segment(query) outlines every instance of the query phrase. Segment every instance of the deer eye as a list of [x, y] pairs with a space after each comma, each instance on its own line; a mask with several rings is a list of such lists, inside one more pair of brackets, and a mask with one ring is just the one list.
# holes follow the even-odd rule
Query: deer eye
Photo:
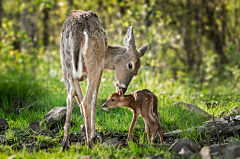
[[134, 69], [133, 68], [133, 64], [131, 62], [127, 64], [127, 68], [130, 70]]
[[116, 101], [114, 100], [116, 99], [111, 99], [112, 102]]

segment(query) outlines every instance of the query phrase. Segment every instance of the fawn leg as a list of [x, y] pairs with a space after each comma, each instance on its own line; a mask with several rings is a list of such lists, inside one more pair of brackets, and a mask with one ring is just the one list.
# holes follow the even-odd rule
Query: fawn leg
[[133, 117], [130, 127], [128, 136], [126, 144], [128, 145], [129, 140], [130, 141], [134, 128], [139, 114], [138, 114], [134, 111]]
[[159, 120], [158, 114], [156, 114], [155, 118], [157, 122], [158, 126], [158, 127], [157, 131], [160, 139], [161, 144], [163, 144], [163, 131], [161, 126]]
[[145, 119], [148, 123], [150, 126], [152, 130], [152, 134], [151, 143], [154, 143], [155, 139], [156, 132], [157, 128], [157, 123], [154, 119], [154, 118], [149, 117], [145, 117]]
[[150, 143], [150, 128], [146, 120], [144, 118], [145, 125], [145, 129], [147, 133], [148, 143]]

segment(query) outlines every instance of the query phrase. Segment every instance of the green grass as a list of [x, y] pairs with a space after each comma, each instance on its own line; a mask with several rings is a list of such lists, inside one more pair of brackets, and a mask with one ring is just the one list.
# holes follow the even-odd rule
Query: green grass
[[[198, 126], [203, 125], [205, 120], [197, 114], [191, 114], [187, 111], [176, 108], [172, 103], [179, 101], [195, 104], [206, 111], [210, 114], [219, 115], [221, 111], [230, 109], [240, 104], [238, 96], [234, 96], [236, 90], [227, 86], [223, 85], [216, 86], [214, 90], [203, 90], [197, 91], [195, 87], [191, 87], [187, 85], [182, 84], [181, 81], [163, 80], [160, 74], [155, 74], [146, 69], [142, 68], [139, 72], [138, 76], [134, 77], [128, 89], [127, 94], [135, 90], [147, 88], [156, 94], [158, 98], [158, 110], [160, 114], [160, 122], [171, 131], [178, 129], [184, 130]], [[8, 120], [11, 129], [4, 132], [0, 132], [0, 135], [4, 135], [8, 140], [13, 142], [18, 140], [15, 134], [19, 131], [24, 131], [28, 127], [29, 123], [42, 119], [45, 114], [54, 107], [66, 106], [66, 90], [63, 82], [60, 82], [60, 79], [54, 79], [55, 84], [35, 83], [25, 83], [20, 86], [18, 82], [13, 83], [5, 82], [0, 83], [2, 87], [1, 102], [0, 116]], [[49, 142], [54, 145], [52, 149], [37, 151], [36, 150], [30, 151], [26, 149], [19, 150], [11, 149], [14, 147], [0, 145], [0, 158], [7, 158], [14, 155], [18, 158], [78, 158], [84, 155], [89, 155], [95, 158], [146, 158], [158, 154], [162, 154], [167, 158], [171, 158], [171, 154], [167, 150], [167, 148], [155, 148], [151, 146], [147, 147], [138, 147], [136, 143], [131, 142], [130, 146], [122, 149], [105, 148], [98, 144], [91, 150], [87, 151], [86, 146], [77, 146], [73, 145], [65, 152], [59, 153], [61, 144], [56, 139], [52, 139], [44, 136], [37, 136], [37, 143], [45, 142]], [[116, 107], [105, 111], [101, 108], [102, 100], [106, 98], [115, 91], [114, 72], [106, 71], [103, 75], [98, 95], [98, 104], [96, 116], [96, 129], [104, 134], [107, 130], [113, 132], [123, 132], [127, 133], [133, 116], [132, 112], [128, 109], [120, 107]], [[13, 114], [12, 102], [22, 97], [31, 103], [37, 102], [39, 105], [23, 112], [19, 114]], [[132, 136], [137, 136], [137, 143], [144, 144], [148, 143], [143, 119], [139, 116]], [[73, 109], [72, 120], [72, 124], [70, 132], [80, 132], [80, 125], [84, 123], [79, 107], [75, 106]], [[186, 131], [181, 137], [186, 137], [191, 139], [201, 146], [202, 138], [206, 137], [196, 133], [191, 134]], [[207, 101], [216, 101], [220, 104], [215, 108], [208, 109], [205, 103]], [[80, 84], [84, 95], [86, 91], [86, 80]], [[63, 138], [63, 125], [60, 129], [59, 138]], [[40, 128], [46, 129], [44, 123]], [[163, 132], [168, 132], [164, 127]], [[159, 142], [158, 136], [156, 136], [157, 141]], [[220, 91], [222, 93], [214, 93]]]

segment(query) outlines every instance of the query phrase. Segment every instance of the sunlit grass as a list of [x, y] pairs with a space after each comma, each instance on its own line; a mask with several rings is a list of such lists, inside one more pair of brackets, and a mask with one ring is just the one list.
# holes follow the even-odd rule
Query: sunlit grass
[[[190, 133], [185, 129], [189, 128], [193, 128], [204, 124], [206, 120], [197, 114], [192, 114], [185, 110], [180, 109], [172, 104], [179, 101], [197, 105], [210, 114], [215, 116], [219, 115], [221, 111], [226, 110], [226, 111], [239, 105], [239, 100], [235, 89], [228, 87], [223, 84], [215, 87], [214, 90], [206, 89], [197, 90], [194, 85], [183, 83], [179, 80], [175, 80], [164, 78], [163, 74], [153, 72], [147, 68], [141, 68], [137, 76], [132, 79], [128, 89], [127, 94], [138, 89], [148, 89], [155, 93], [158, 98], [158, 109], [160, 121], [168, 130], [163, 128], [164, 132], [177, 130], [178, 129], [184, 130], [184, 134], [180, 136], [189, 138], [199, 144], [204, 136], [202, 136], [196, 132]], [[43, 119], [43, 116], [54, 107], [59, 107], [66, 106], [66, 99], [67, 95], [65, 86], [61, 79], [61, 70], [59, 67], [57, 74], [53, 77], [48, 76], [52, 80], [47, 80], [43, 77], [35, 81], [30, 79], [31, 82], [25, 81], [21, 78], [16, 76], [11, 77], [16, 81], [23, 80], [19, 83], [17, 82], [1, 81], [1, 99], [0, 116], [7, 119], [11, 128], [5, 132], [0, 133], [13, 141], [17, 140], [14, 136], [14, 132], [23, 131], [28, 127], [29, 123]], [[131, 142], [130, 146], [124, 149], [104, 148], [100, 145], [95, 146], [93, 150], [87, 151], [86, 146], [71, 146], [69, 150], [63, 153], [59, 153], [61, 143], [57, 143], [53, 140], [55, 147], [47, 151], [29, 151], [25, 149], [18, 151], [13, 151], [11, 147], [0, 145], [0, 158], [7, 158], [14, 155], [18, 158], [67, 158], [77, 158], [87, 154], [95, 158], [128, 158], [136, 157], [138, 158], [151, 156], [164, 153], [164, 156], [171, 157], [166, 148], [138, 147], [135, 143]], [[96, 117], [96, 129], [104, 134], [106, 130], [113, 132], [123, 132], [127, 134], [129, 129], [133, 114], [129, 109], [121, 107], [116, 107], [105, 111], [101, 108], [102, 100], [107, 99], [109, 95], [116, 91], [113, 71], [104, 71], [98, 94], [98, 99]], [[139, 116], [132, 136], [138, 136], [137, 143], [144, 144], [148, 143], [143, 119]], [[80, 132], [80, 125], [84, 123], [78, 106], [74, 106], [72, 116], [70, 132]], [[18, 114], [13, 113], [14, 109], [12, 106], [14, 102], [20, 99], [25, 99], [31, 103], [39, 103], [35, 107], [26, 110]], [[208, 108], [205, 103], [210, 101], [219, 103], [215, 108]], [[86, 90], [87, 81], [83, 81], [80, 84], [84, 95]], [[64, 133], [63, 126], [59, 126], [61, 139]], [[51, 140], [43, 136], [38, 142], [44, 141]], [[46, 125], [42, 124], [40, 129], [45, 129]], [[26, 79], [32, 78], [28, 75]], [[156, 136], [157, 141], [159, 142], [158, 136]]]

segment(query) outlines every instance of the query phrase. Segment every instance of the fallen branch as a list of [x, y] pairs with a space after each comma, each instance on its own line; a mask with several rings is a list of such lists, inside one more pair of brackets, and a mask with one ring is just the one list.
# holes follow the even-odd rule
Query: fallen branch
[[[217, 135], [216, 129], [218, 130], [220, 136], [221, 135], [230, 135], [234, 133], [239, 133], [240, 131], [240, 116], [238, 115], [237, 115], [233, 117], [230, 117], [230, 120], [225, 120], [219, 123], [218, 122], [218, 121], [213, 122], [211, 122], [213, 123], [208, 125], [196, 127], [194, 129], [190, 128], [183, 131], [184, 130], [178, 130], [170, 132], [164, 133], [165, 138], [166, 137], [170, 137], [177, 136], [180, 134], [183, 134], [187, 131], [192, 133], [194, 132], [199, 133], [202, 135], [208, 134], [209, 135], [216, 137]], [[216, 122], [216, 128], [215, 126], [215, 122]]]

